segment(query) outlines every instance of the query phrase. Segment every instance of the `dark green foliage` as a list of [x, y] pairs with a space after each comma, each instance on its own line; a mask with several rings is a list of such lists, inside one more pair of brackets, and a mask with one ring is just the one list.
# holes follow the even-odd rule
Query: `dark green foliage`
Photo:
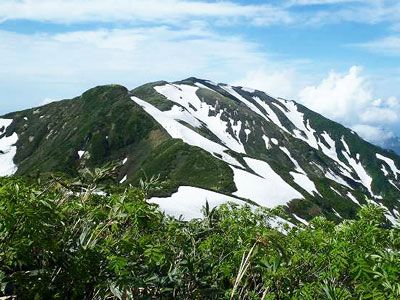
[[[139, 154], [145, 152], [154, 147], [167, 138], [168, 134], [148, 115], [130, 99], [128, 90], [122, 86], [114, 85], [108, 85], [93, 88], [71, 101], [65, 101], [55, 102], [45, 106], [11, 114], [4, 117], [15, 119], [13, 123], [7, 130], [11, 132], [16, 131], [19, 137], [15, 161], [18, 165], [18, 175], [24, 175], [39, 172], [43, 173], [52, 172], [62, 172], [75, 176], [81, 165], [98, 166], [114, 160], [121, 160], [134, 149]], [[88, 151], [88, 156], [80, 161], [77, 152], [81, 150]], [[157, 140], [151, 140], [152, 135], [157, 135]]]
[[131, 94], [136, 97], [141, 99], [145, 99], [146, 101], [147, 102], [158, 108], [159, 110], [164, 111], [170, 110], [173, 107], [174, 103], [155, 91], [153, 87], [165, 85], [168, 82], [162, 81], [158, 81], [160, 82], [149, 83], [139, 87], [131, 91]]
[[188, 145], [181, 140], [172, 139], [165, 142], [153, 150], [142, 164], [141, 168], [133, 182], [137, 182], [140, 178], [159, 175], [160, 181], [164, 189], [155, 192], [155, 195], [168, 195], [180, 186], [184, 185], [206, 188], [216, 191], [226, 193], [234, 192], [236, 189], [233, 179], [233, 172], [231, 168], [223, 162], [212, 156], [201, 148]]
[[[70, 183], [57, 180], [42, 184], [15, 178], [0, 178], [0, 296], [15, 296], [19, 299], [280, 299], [400, 299], [400, 229], [383, 227], [384, 217], [382, 209], [376, 206], [364, 206], [354, 221], [346, 221], [339, 225], [320, 217], [315, 218], [307, 227], [289, 229], [285, 235], [269, 226], [273, 213], [264, 209], [253, 210], [248, 207], [225, 205], [217, 209], [204, 208], [204, 218], [187, 222], [166, 217], [153, 205], [147, 203], [144, 192], [135, 188], [105, 196], [92, 194], [97, 182], [104, 180], [106, 173], [97, 171], [81, 177], [91, 182]], [[81, 189], [81, 195], [70, 194], [69, 188], [75, 190], [78, 185]]]

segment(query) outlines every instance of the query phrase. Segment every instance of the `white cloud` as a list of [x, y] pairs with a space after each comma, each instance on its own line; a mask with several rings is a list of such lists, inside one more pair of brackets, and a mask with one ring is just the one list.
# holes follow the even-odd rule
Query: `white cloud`
[[197, 18], [217, 18], [234, 21], [240, 19], [255, 24], [261, 25], [279, 23], [286, 23], [291, 21], [289, 14], [281, 8], [266, 4], [258, 5], [245, 5], [227, 1], [219, 2], [200, 1], [170, 0], [53, 0], [23, 0], [19, 1], [7, 0], [0, 1], [0, 20], [21, 19], [59, 23], [90, 22], [94, 21], [107, 22], [155, 22], [168, 23]]
[[301, 11], [295, 13], [295, 18], [300, 24], [307, 25], [320, 26], [326, 24], [335, 24], [345, 22], [368, 24], [386, 23], [393, 24], [400, 22], [400, 4], [398, 1], [384, 0], [356, 0], [352, 1], [348, 0], [294, 0], [294, 6], [304, 5], [318, 5], [311, 11]]
[[361, 68], [357, 66], [352, 66], [347, 74], [340, 74], [333, 71], [324, 79], [318, 85], [305, 87], [299, 94], [299, 100], [307, 106], [326, 116], [330, 117], [337, 120], [347, 121], [353, 118], [354, 114], [358, 113], [369, 105], [372, 100], [372, 92], [365, 78], [361, 76]]
[[44, 98], [74, 97], [86, 89], [101, 84], [118, 83], [133, 88], [146, 82], [164, 79], [169, 80], [178, 80], [191, 76], [195, 76], [229, 82], [241, 77], [243, 73], [251, 67], [264, 64], [266, 57], [257, 44], [245, 40], [236, 36], [220, 36], [201, 26], [188, 24], [188, 28], [179, 30], [164, 26], [129, 29], [84, 31], [55, 34], [17, 34], [0, 30], [0, 82], [7, 87], [7, 95], [13, 97], [4, 100], [18, 108], [39, 103]]
[[371, 142], [380, 144], [384, 142], [389, 139], [394, 137], [393, 133], [384, 129], [380, 127], [363, 124], [358, 124], [353, 126], [352, 125], [352, 129], [357, 132], [360, 136], [366, 140]]
[[234, 85], [249, 87], [264, 91], [269, 94], [275, 97], [294, 98], [299, 87], [300, 82], [298, 75], [294, 69], [286, 68], [282, 68], [282, 64], [279, 69], [279, 67], [271, 63], [268, 67], [261, 67], [247, 72], [244, 77], [239, 80], [233, 82]]
[[338, 4], [349, 3], [364, 2], [364, 3], [369, 1], [367, 0], [291, 0], [293, 1], [289, 1], [290, 5], [297, 5], [301, 6], [314, 5], [321, 5]]
[[386, 100], [378, 99], [372, 102], [370, 106], [365, 109], [360, 115], [360, 121], [365, 122], [371, 124], [379, 124], [383, 123], [386, 124], [395, 123], [400, 121], [400, 101], [395, 97], [390, 97]]
[[361, 135], [371, 141], [379, 142], [385, 139], [392, 137], [392, 133], [389, 129], [384, 135], [381, 128], [396, 128], [400, 122], [400, 101], [395, 97], [390, 97], [387, 99], [377, 99], [374, 95], [370, 80], [366, 77], [362, 76], [362, 68], [353, 65], [346, 74], [340, 74], [333, 71], [317, 85], [312, 86], [308, 86], [301, 90], [299, 94], [299, 100], [308, 107], [318, 112], [327, 117], [351, 127]]
[[400, 36], [388, 36], [381, 39], [380, 39], [359, 44], [355, 44], [352, 46], [355, 46], [369, 50], [369, 51], [377, 53], [381, 53], [389, 55], [400, 56]]
[[[13, 20], [28, 20], [66, 24], [90, 22], [125, 22], [133, 24], [139, 24], [143, 22], [150, 22], [158, 24], [178, 24], [183, 25], [186, 21], [201, 20], [214, 21], [214, 24], [220, 25], [235, 24], [239, 22], [260, 26], [275, 24], [295, 24], [300, 25], [313, 24], [319, 25], [328, 23], [349, 22], [357, 22], [370, 24], [380, 22], [399, 22], [400, 5], [394, 1], [376, 0], [306, 0], [266, 1], [261, 4], [244, 4], [234, 0], [228, 1], [184, 0], [53, 0], [1, 0], [0, 5], [0, 21]], [[315, 10], [298, 10], [298, 6], [317, 5]]]

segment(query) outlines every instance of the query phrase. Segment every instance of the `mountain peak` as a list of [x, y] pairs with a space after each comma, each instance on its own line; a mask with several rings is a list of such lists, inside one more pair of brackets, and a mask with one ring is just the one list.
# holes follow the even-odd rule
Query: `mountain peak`
[[[294, 222], [321, 214], [333, 220], [354, 217], [359, 205], [370, 201], [386, 207], [388, 216], [395, 216], [399, 210], [400, 184], [400, 158], [393, 153], [369, 144], [349, 129], [320, 115], [293, 101], [272, 97], [265, 93], [254, 89], [214, 83], [208, 80], [192, 77], [171, 83], [161, 81], [145, 84], [130, 91], [119, 85], [98, 86], [85, 92], [81, 97], [31, 110], [9, 114], [4, 122], [4, 132], [0, 137], [0, 143], [8, 144], [1, 149], [0, 159], [16, 165], [10, 172], [22, 175], [36, 171], [40, 173], [62, 171], [73, 176], [81, 168], [87, 166], [95, 167], [111, 161], [123, 162], [119, 175], [120, 183], [137, 184], [141, 178], [159, 176], [162, 189], [152, 192], [152, 201], [158, 203], [167, 211], [185, 196], [192, 210], [200, 209], [205, 198], [216, 205], [222, 199], [230, 199], [235, 202], [271, 207], [279, 205], [292, 214]], [[174, 207], [176, 214], [181, 213], [185, 215], [184, 207]], [[9, 136], [17, 137], [18, 141], [4, 140]]]

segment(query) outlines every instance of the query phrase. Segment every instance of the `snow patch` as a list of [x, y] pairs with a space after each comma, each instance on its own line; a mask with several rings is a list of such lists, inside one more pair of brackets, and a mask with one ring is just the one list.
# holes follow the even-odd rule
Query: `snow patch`
[[248, 140], [249, 135], [251, 132], [251, 130], [246, 128], [244, 131], [245, 131], [246, 135], [246, 143]]
[[[307, 119], [305, 123], [304, 115], [302, 112], [298, 111], [298, 107], [294, 101], [281, 100], [284, 104], [288, 111], [285, 111], [277, 105], [276, 106], [284, 112], [286, 116], [297, 129], [292, 131], [295, 137], [304, 141], [309, 144], [313, 148], [318, 149], [318, 142], [315, 136], [316, 131], [311, 127]], [[305, 135], [301, 134], [302, 131]]]
[[267, 103], [263, 101], [258, 97], [253, 97], [254, 100], [257, 101], [258, 104], [262, 106], [267, 113], [268, 117], [270, 120], [272, 122], [282, 129], [284, 131], [290, 134], [290, 132], [284, 127], [276, 114]]
[[223, 89], [234, 97], [242, 102], [249, 108], [256, 113], [268, 121], [270, 121], [259, 109], [258, 107], [243, 97], [232, 88], [234, 87], [227, 85], [222, 85], [221, 88]]
[[295, 214], [292, 214], [295, 219], [296, 219], [305, 225], [307, 225], [310, 223], [304, 219], [300, 217]]
[[[0, 176], [8, 176], [12, 175], [17, 171], [17, 167], [14, 163], [14, 158], [16, 154], [17, 148], [15, 145], [18, 140], [18, 135], [14, 132], [10, 137], [3, 136], [0, 140]], [[0, 129], [4, 128], [0, 135], [6, 132], [6, 129], [10, 126], [13, 121], [12, 119], [0, 119]]]
[[244, 91], [252, 94], [252, 93], [256, 92], [256, 90], [248, 87], [241, 87], [241, 91], [242, 89]]
[[382, 164], [381, 169], [381, 170], [385, 176], [389, 175], [389, 173], [386, 168], [386, 166]]
[[270, 140], [267, 136], [263, 135], [262, 137], [265, 143], [266, 147], [266, 149], [271, 149]]
[[289, 151], [289, 150], [284, 147], [280, 147], [280, 148], [289, 158], [295, 166], [295, 172], [290, 172], [290, 174], [293, 178], [295, 183], [297, 184], [305, 190], [311, 195], [313, 195], [313, 193], [317, 193], [318, 195], [318, 191], [313, 181], [308, 178], [307, 173], [303, 170], [299, 164], [291, 155]]
[[125, 182], [127, 179], [127, 175], [126, 175], [120, 180], [119, 184], [120, 182], [121, 184]]
[[336, 175], [333, 171], [329, 169], [325, 174], [325, 176], [326, 178], [336, 182], [351, 189], [353, 189], [345, 180], [338, 175]]
[[220, 139], [225, 146], [230, 149], [239, 153], [245, 153], [244, 147], [241, 143], [240, 140], [235, 138], [227, 132], [228, 126], [228, 122], [222, 120], [221, 116], [223, 112], [222, 110], [214, 116], [209, 113], [215, 111], [214, 107], [200, 100], [196, 93], [199, 88], [188, 85], [183, 85], [168, 84], [154, 87], [156, 91], [164, 96], [171, 101], [184, 107], [187, 111], [182, 111], [182, 108], [178, 109], [175, 105], [170, 111], [161, 112], [165, 115], [175, 119], [184, 121], [190, 124], [194, 127], [199, 127], [202, 125], [199, 120], [203, 122], [211, 132]]
[[390, 168], [392, 172], [395, 176], [396, 180], [398, 178], [398, 174], [400, 174], [400, 170], [397, 167], [393, 159], [391, 159], [380, 154], [376, 153], [376, 157], [381, 160], [385, 162]]
[[370, 177], [362, 165], [361, 162], [358, 162], [347, 153], [349, 152], [342, 151], [343, 154], [360, 179], [361, 180], [357, 180], [364, 185], [368, 190], [373, 197], [374, 195], [371, 185], [372, 183], [372, 177]]
[[201, 83], [197, 82], [194, 84], [200, 88], [206, 89], [211, 91], [214, 92], [216, 92], [214, 90]]
[[168, 197], [163, 198], [155, 197], [148, 200], [151, 203], [155, 203], [159, 205], [160, 209], [168, 215], [178, 218], [181, 216], [186, 220], [204, 217], [201, 211], [207, 201], [211, 209], [227, 202], [232, 202], [241, 205], [248, 204], [245, 202], [237, 199], [233, 197], [200, 188], [187, 186], [180, 186], [177, 192]]
[[338, 158], [335, 141], [331, 138], [329, 134], [324, 131], [321, 135], [329, 146], [329, 148], [323, 143], [322, 142], [318, 143], [321, 150], [325, 155], [333, 160], [340, 165], [343, 176], [344, 175], [350, 178], [353, 178], [351, 174], [351, 169], [343, 162]]
[[257, 176], [247, 171], [233, 167], [231, 167], [234, 173], [234, 181], [238, 191], [234, 193], [234, 195], [252, 200], [261, 205], [267, 207], [274, 207], [278, 205], [283, 205], [295, 198], [304, 198], [300, 193], [287, 183], [271, 168], [267, 162], [262, 161], [250, 158], [244, 158], [244, 159], [250, 168], [260, 176]]
[[350, 149], [348, 145], [344, 139], [343, 135], [341, 138], [341, 141], [343, 145], [344, 146], [347, 153], [350, 154], [350, 152], [351, 154]]
[[334, 213], [337, 217], [342, 219], [342, 217], [333, 207], [332, 209]]
[[78, 153], [79, 159], [81, 159], [85, 153], [85, 151], [83, 150], [79, 150]]
[[332, 187], [330, 187], [330, 189], [340, 196], [342, 196], [341, 193], [334, 188]]
[[284, 234], [287, 234], [287, 230], [285, 228], [286, 226], [290, 229], [296, 226], [292, 223], [278, 216], [274, 216], [269, 218], [268, 217], [268, 222], [271, 228], [273, 228]]
[[158, 109], [150, 104], [136, 97], [131, 97], [131, 99], [144, 108], [144, 110], [148, 113], [174, 138], [181, 139], [188, 144], [199, 147], [210, 153], [219, 159], [221, 159], [217, 154], [221, 156], [223, 161], [233, 165], [242, 167], [240, 163], [235, 159], [226, 153], [227, 148], [206, 138], [194, 131], [180, 123], [171, 115], [170, 111], [163, 112]]
[[349, 192], [347, 193], [347, 197], [351, 199], [354, 203], [360, 206], [361, 206], [360, 202]]

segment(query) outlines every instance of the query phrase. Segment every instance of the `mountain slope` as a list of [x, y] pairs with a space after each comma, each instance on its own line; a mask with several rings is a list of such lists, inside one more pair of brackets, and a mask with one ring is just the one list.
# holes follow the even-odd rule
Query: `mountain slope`
[[159, 175], [162, 190], [155, 193], [152, 201], [158, 203], [170, 212], [176, 202], [176, 212], [184, 212], [181, 198], [185, 195], [188, 207], [198, 207], [206, 200], [217, 205], [224, 194], [228, 198], [269, 207], [282, 206], [301, 222], [321, 213], [334, 220], [354, 217], [360, 204], [373, 201], [388, 208], [388, 217], [393, 219], [397, 214], [400, 204], [400, 158], [392, 152], [386, 151], [365, 141], [352, 131], [292, 101], [273, 98], [261, 91], [215, 83], [205, 80], [190, 78], [179, 82], [169, 83], [163, 81], [147, 84], [130, 91], [120, 86], [105, 86], [92, 89], [77, 98], [50, 104], [40, 108], [9, 114], [2, 118], [3, 133], [0, 137], [0, 142], [8, 145], [0, 156], [0, 162], [9, 162], [14, 153], [15, 171], [12, 164], [3, 173], [29, 174], [34, 171], [41, 172], [61, 171], [73, 175], [83, 166], [98, 166], [108, 161], [124, 161], [119, 175], [121, 182], [136, 184], [140, 178]]

